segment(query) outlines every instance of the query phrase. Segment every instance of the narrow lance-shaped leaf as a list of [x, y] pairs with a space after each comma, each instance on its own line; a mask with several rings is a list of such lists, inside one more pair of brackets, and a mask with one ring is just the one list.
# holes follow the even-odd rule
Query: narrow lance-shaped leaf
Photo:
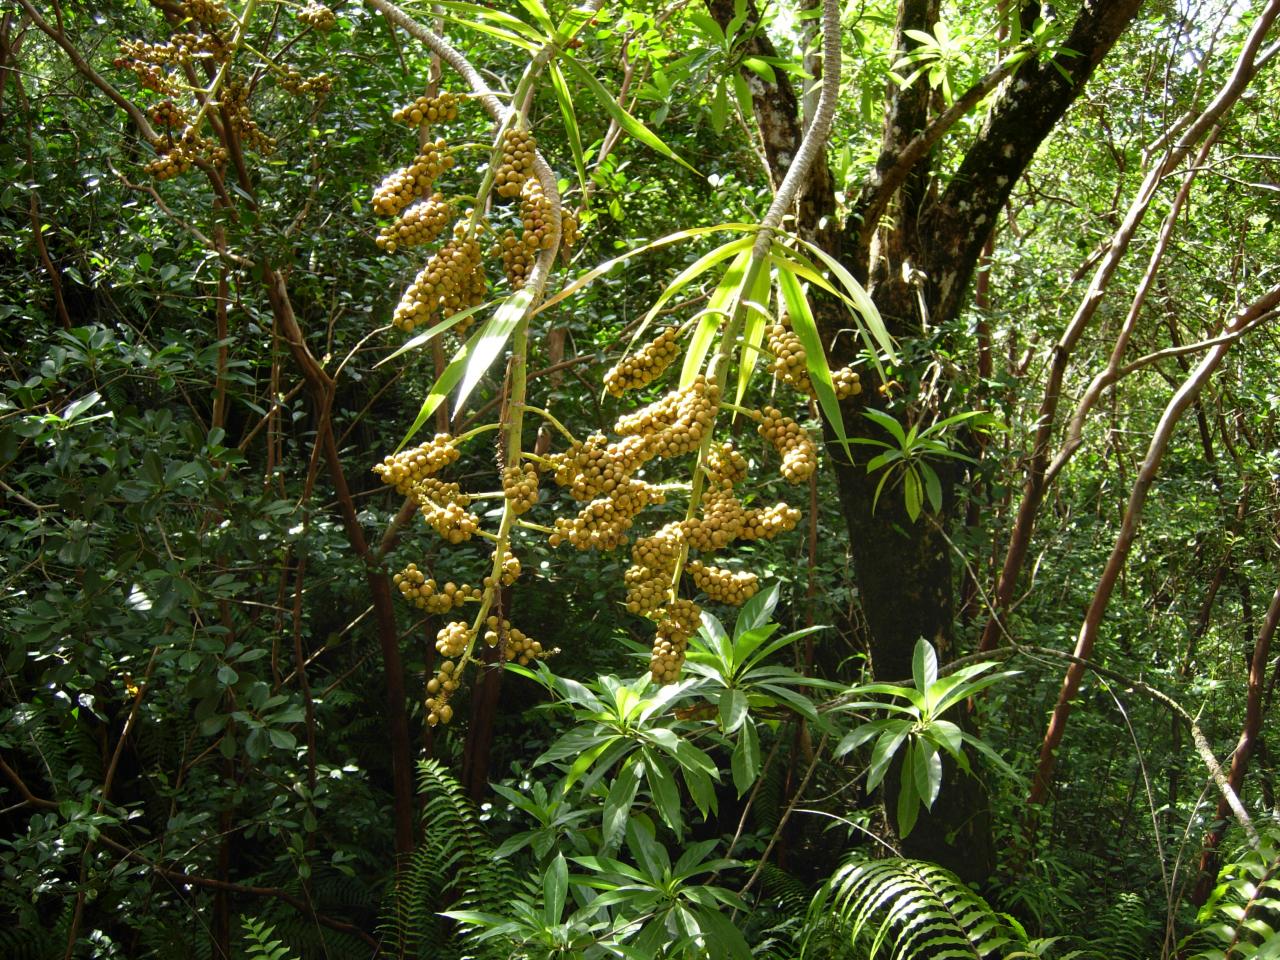
[[806, 296], [788, 261], [774, 258], [777, 268], [777, 280], [782, 298], [791, 317], [792, 329], [806, 351], [806, 363], [810, 381], [813, 386], [819, 405], [851, 460], [852, 455], [821, 338]]
[[898, 362], [892, 339], [874, 302], [865, 289], [842, 264], [821, 248], [801, 238], [800, 242], [813, 252], [840, 282], [850, 298], [856, 306], [859, 314], [867, 329], [889, 361], [893, 363]]
[[750, 248], [755, 240], [751, 237], [741, 237], [721, 245], [701, 256], [683, 270], [667, 284], [641, 320], [628, 344], [628, 350], [642, 336], [662, 308], [693, 281], [717, 264]]
[[460, 26], [493, 36], [513, 46], [531, 53], [536, 53], [541, 44], [535, 41], [527, 40], [511, 31], [482, 20], [459, 15], [446, 13], [442, 18]]
[[759, 349], [764, 337], [765, 328], [769, 320], [766, 306], [769, 299], [770, 279], [768, 269], [763, 269], [758, 272], [750, 292], [750, 300], [746, 305], [743, 333], [743, 344], [739, 355], [738, 374], [734, 403], [740, 405], [746, 392], [759, 357]]
[[565, 58], [563, 62], [577, 75], [595, 96], [613, 120], [632, 137], [664, 156], [679, 163], [699, 176], [698, 171], [679, 156], [655, 134], [618, 104], [613, 95], [584, 65], [571, 58]]
[[404, 354], [424, 345], [429, 342], [440, 333], [451, 329], [462, 321], [492, 305], [492, 300], [484, 303], [472, 306], [451, 315], [447, 318], [436, 323], [421, 333], [415, 335], [390, 354], [375, 364], [375, 368], [380, 367]]
[[472, 353], [467, 362], [464, 376], [455, 403], [454, 415], [461, 410], [472, 391], [494, 360], [500, 353], [514, 330], [526, 316], [533, 301], [534, 291], [526, 287], [516, 292], [501, 304], [484, 327]]
[[402, 449], [417, 433], [448, 395], [453, 386], [461, 379], [468, 359], [484, 331], [482, 327], [460, 348], [432, 386], [423, 402], [417, 415], [396, 450]]
[[544, 877], [544, 921], [549, 927], [559, 923], [563, 912], [568, 886], [568, 874], [567, 861], [562, 853], [558, 853], [550, 865]]
[[565, 125], [566, 135], [584, 200], [589, 195], [586, 188], [587, 178], [581, 135], [577, 120], [576, 111], [572, 97], [558, 64], [553, 60], [548, 65], [548, 70]]
[[599, 264], [550, 297], [542, 301], [532, 312], [535, 316], [553, 306], [557, 305], [618, 265], [641, 254], [667, 246], [682, 240], [724, 231], [741, 232], [756, 232], [760, 225], [755, 224], [730, 222], [713, 226], [689, 228], [669, 234], [644, 244]]
[[[476, 21], [489, 21], [511, 32], [516, 33], [540, 45], [547, 39], [541, 31], [517, 17], [498, 9], [481, 4], [466, 2], [462, 0], [436, 0], [433, 6], [438, 7], [448, 19], [455, 19], [460, 23], [473, 27]], [[449, 17], [454, 13], [457, 17]]]
[[713, 292], [707, 307], [701, 313], [701, 317], [686, 352], [679, 383], [681, 389], [688, 387], [698, 375], [717, 331], [726, 317], [731, 316], [742, 293], [742, 284], [751, 256], [751, 249], [744, 249], [731, 263], [720, 283]]

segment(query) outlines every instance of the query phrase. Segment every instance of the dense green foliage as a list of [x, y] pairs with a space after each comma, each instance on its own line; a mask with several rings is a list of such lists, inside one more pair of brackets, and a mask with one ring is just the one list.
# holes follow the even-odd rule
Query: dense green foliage
[[[757, 274], [749, 253], [777, 185], [778, 130], [768, 111], [786, 86], [816, 103], [821, 19], [810, 3], [416, 5], [409, 14], [440, 31], [498, 92], [529, 91], [526, 117], [583, 237], [542, 289], [519, 295], [496, 261], [454, 385], [423, 406], [466, 337], [412, 338], [390, 325], [397, 301], [430, 254], [379, 251], [370, 191], [413, 153], [413, 132], [390, 114], [436, 86], [465, 94], [466, 82], [374, 4], [339, 4], [330, 30], [310, 3], [234, 3], [229, 19], [202, 26], [193, 4], [123, 0], [91, 6], [20, 0], [0, 13], [0, 957], [466, 958], [1278, 957], [1280, 949], [1272, 732], [1280, 491], [1280, 365], [1273, 327], [1280, 258], [1276, 27], [1240, 97], [1150, 189], [1151, 208], [1096, 297], [1085, 292], [1152, 170], [1220, 87], [1274, 3], [1149, 3], [1136, 15], [1003, 199], [983, 273], [954, 312], [929, 314], [939, 276], [914, 275], [891, 231], [924, 221], [988, 132], [1004, 98], [1037, 97], [1030, 66], [1051, 63], [1066, 78], [1084, 59], [1066, 40], [1094, 4], [864, 3], [844, 10], [839, 98], [824, 157], [835, 205], [821, 225], [805, 223], [805, 195]], [[736, 610], [686, 586], [705, 608], [676, 683], [655, 684], [648, 669], [654, 625], [627, 611], [628, 552], [551, 547], [545, 532], [581, 508], [544, 472], [536, 510], [508, 525], [501, 491], [471, 502], [485, 529], [509, 536], [523, 574], [487, 604], [555, 656], [507, 665], [481, 642], [445, 723], [435, 723], [441, 616], [402, 602], [390, 578], [411, 563], [443, 583], [480, 584], [496, 569], [486, 538], [450, 545], [371, 472], [411, 428], [469, 436], [447, 475], [473, 493], [495, 490], [508, 453], [563, 451], [566, 433], [584, 439], [722, 358], [726, 369], [720, 430], [744, 455], [743, 507], [801, 507], [795, 531], [735, 543], [725, 566], [759, 575], [759, 591]], [[180, 177], [158, 178], [141, 124], [166, 99], [117, 57], [123, 39], [162, 43], [185, 31], [222, 38], [269, 149], [211, 104], [207, 148]], [[822, 232], [838, 220], [854, 235], [900, 105], [919, 95], [927, 118], [951, 120], [892, 199], [867, 263]], [[889, 673], [871, 609], [888, 589], [923, 607], [914, 559], [939, 548], [945, 628], [898, 645], [912, 676]], [[456, 164], [436, 184], [463, 212], [492, 172], [495, 126], [473, 97], [446, 130]], [[1010, 599], [997, 586], [1035, 467], [1035, 438], [1058, 357], [1067, 357], [1043, 501]], [[686, 325], [673, 373], [620, 399], [601, 389], [607, 367], [651, 338], [649, 319]], [[749, 412], [772, 403], [825, 443], [814, 478], [789, 484]], [[706, 447], [693, 460], [653, 459], [642, 475], [670, 495], [637, 518], [632, 540], [682, 520]], [[807, 353], [812, 400], [770, 376], [764, 327], [786, 313]], [[1203, 356], [1230, 345], [1158, 452], [1151, 440]], [[1065, 670], [1084, 663], [1063, 741], [1038, 759]], [[231, 99], [215, 63], [195, 57], [173, 97], [196, 108], [203, 89]], [[1127, 548], [1087, 649], [1072, 655], [1118, 542]], [[857, 559], [859, 517], [887, 531], [878, 572]], [[832, 372], [849, 362], [864, 391], [837, 404]], [[1083, 299], [1099, 311], [1078, 341], [1059, 343]], [[484, 249], [520, 216], [495, 201]], [[1146, 468], [1159, 461], [1149, 498], [1128, 510]], [[552, 73], [525, 72], [550, 37]], [[1001, 81], [963, 99], [1005, 57]], [[908, 288], [908, 318], [883, 291]]]

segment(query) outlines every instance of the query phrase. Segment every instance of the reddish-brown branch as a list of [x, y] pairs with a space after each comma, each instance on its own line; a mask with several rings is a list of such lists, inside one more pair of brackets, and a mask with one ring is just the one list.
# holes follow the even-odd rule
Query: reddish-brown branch
[[[1276, 587], [1267, 614], [1255, 641], [1248, 674], [1245, 718], [1233, 757], [1227, 780], [1236, 794], [1240, 792], [1249, 761], [1256, 748], [1264, 717], [1263, 704], [1264, 679], [1269, 658], [1271, 642], [1280, 623], [1280, 587]], [[1205, 903], [1216, 879], [1218, 858], [1217, 851], [1225, 833], [1230, 810], [1223, 797], [1218, 804], [1214, 824], [1206, 834], [1200, 864], [1200, 874], [1190, 898], [1192, 904], [1198, 908]]]
[[43, 235], [43, 226], [39, 211], [39, 204], [34, 188], [29, 195], [29, 217], [32, 229], [33, 239], [42, 265], [48, 275], [56, 313], [64, 329], [70, 329], [72, 324], [63, 295], [61, 277], [50, 256]]
[[991, 649], [998, 641], [1002, 625], [999, 619], [1007, 612], [1025, 562], [1039, 509], [1047, 486], [1046, 477], [1058, 406], [1071, 354], [1092, 321], [1119, 264], [1128, 249], [1153, 200], [1158, 186], [1215, 127], [1220, 119], [1235, 104], [1257, 72], [1256, 55], [1264, 37], [1280, 11], [1280, 0], [1271, 0], [1255, 22], [1227, 82], [1189, 128], [1148, 173], [1094, 275], [1089, 288], [1054, 350], [1042, 399], [1022, 497], [994, 597], [994, 604], [981, 640], [980, 649]]
[[[1196, 398], [1229, 350], [1230, 343], [1222, 343], [1212, 349], [1191, 372], [1169, 401], [1153, 435], [1131, 493], [1114, 547], [1096, 587], [1075, 645], [1075, 656], [1082, 660], [1090, 657], [1111, 597], [1137, 533], [1146, 500], [1179, 419]], [[1040, 758], [1028, 800], [1032, 804], [1043, 804], [1052, 783], [1058, 749], [1085, 667], [1074, 663], [1067, 672], [1041, 748]], [[1234, 316], [1223, 332], [1233, 333], [1274, 310], [1280, 302], [1279, 284]]]

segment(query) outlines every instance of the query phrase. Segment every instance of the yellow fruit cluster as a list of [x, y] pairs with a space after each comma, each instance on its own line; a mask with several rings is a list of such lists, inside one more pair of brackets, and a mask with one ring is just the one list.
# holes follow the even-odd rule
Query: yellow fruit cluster
[[172, 99], [166, 99], [154, 105], [147, 111], [152, 122], [157, 126], [169, 129], [173, 129], [187, 125], [187, 115]]
[[561, 225], [560, 252], [564, 262], [568, 261], [572, 250], [580, 240], [581, 234], [577, 217], [570, 211], [562, 209], [561, 218]]
[[280, 86], [288, 92], [297, 96], [312, 95], [324, 95], [331, 91], [333, 84], [333, 77], [327, 73], [323, 72], [310, 76], [306, 76], [293, 67], [285, 66], [282, 73], [278, 79]]
[[336, 17], [333, 10], [325, 5], [314, 0], [309, 0], [298, 15], [298, 19], [306, 25], [323, 32], [329, 32], [336, 24]]
[[437, 192], [428, 199], [417, 202], [410, 206], [391, 224], [382, 228], [375, 242], [382, 249], [392, 254], [400, 247], [408, 248], [434, 242], [443, 232], [455, 216], [455, 208], [444, 199], [443, 195]]
[[720, 387], [700, 375], [687, 388], [673, 392], [635, 413], [618, 419], [614, 427], [621, 436], [638, 435], [647, 438], [647, 456], [671, 458], [691, 453], [699, 447], [703, 436], [714, 420], [720, 399]]
[[466, 648], [471, 636], [469, 625], [464, 621], [453, 621], [448, 623], [438, 631], [435, 646], [438, 653], [447, 658], [456, 658], [462, 655]]
[[460, 683], [458, 676], [456, 663], [452, 660], [445, 660], [440, 666], [435, 676], [427, 684], [427, 691], [430, 695], [426, 701], [428, 725], [433, 727], [440, 723], [448, 724], [453, 716], [453, 710], [447, 701], [457, 689]]
[[426, 578], [414, 563], [409, 563], [404, 569], [394, 575], [393, 582], [407, 602], [430, 614], [442, 614], [460, 606], [468, 600], [478, 600], [482, 597], [480, 588], [464, 583], [459, 586], [450, 581], [440, 587], [434, 579]]
[[[393, 325], [409, 333], [416, 327], [431, 322], [440, 313], [446, 318], [460, 311], [483, 302], [486, 287], [479, 244], [466, 236], [466, 227], [460, 223], [455, 226], [455, 236], [432, 256], [405, 291], [393, 314]], [[455, 326], [456, 333], [463, 334], [470, 322]]]
[[455, 120], [458, 115], [459, 96], [451, 91], [442, 91], [435, 96], [421, 95], [411, 103], [394, 111], [392, 115], [393, 120], [415, 126], [422, 126], [437, 122], [446, 122]]
[[800, 392], [808, 394], [812, 390], [807, 371], [807, 354], [798, 336], [785, 325], [785, 315], [783, 323], [773, 324], [766, 327], [766, 345], [772, 356], [771, 371], [775, 377]]
[[668, 600], [683, 541], [683, 532], [680, 522], [667, 523], [651, 536], [638, 539], [631, 550], [632, 564], [623, 576], [627, 589], [626, 607], [630, 613], [648, 616], [661, 609]]
[[479, 519], [465, 509], [470, 504], [470, 497], [462, 492], [457, 483], [451, 483], [428, 477], [414, 484], [412, 494], [426, 523], [444, 539], [455, 545], [470, 539], [479, 528]]
[[164, 151], [155, 159], [145, 164], [143, 168], [147, 174], [161, 181], [171, 179], [188, 171], [194, 163], [194, 157], [193, 152], [179, 144]]
[[539, 486], [537, 469], [533, 464], [528, 463], [521, 465], [513, 465], [505, 468], [502, 475], [502, 485], [505, 498], [509, 501], [514, 514], [518, 516], [527, 512], [537, 503]]
[[503, 198], [512, 198], [520, 194], [526, 180], [530, 177], [533, 167], [536, 148], [536, 143], [533, 137], [527, 130], [517, 129], [508, 129], [502, 138], [502, 158], [494, 178], [495, 191]]
[[692, 578], [696, 586], [712, 600], [734, 606], [740, 606], [753, 596], [758, 590], [759, 582], [757, 575], [749, 572], [737, 572], [719, 567], [707, 565], [699, 561], [690, 561], [686, 566], [686, 571]]
[[651, 652], [650, 671], [655, 682], [662, 684], [674, 682], [678, 678], [685, 659], [688, 641], [699, 629], [701, 611], [697, 604], [687, 599], [676, 599], [665, 608], [659, 620]]
[[807, 433], [792, 419], [785, 416], [775, 408], [767, 406], [761, 410], [762, 415], [758, 430], [761, 436], [768, 440], [782, 458], [780, 471], [785, 479], [794, 484], [807, 481], [817, 467], [817, 447]]
[[[504, 551], [501, 566], [500, 582], [502, 586], [512, 586], [521, 574], [522, 568], [519, 560], [508, 547]], [[490, 588], [494, 582], [491, 574], [484, 578], [483, 582], [486, 589]]]
[[394, 171], [385, 178], [375, 190], [372, 199], [373, 208], [378, 215], [389, 217], [397, 215], [419, 197], [429, 195], [435, 180], [455, 164], [446, 142], [443, 138], [423, 146], [412, 164]]
[[621, 396], [627, 390], [643, 388], [660, 376], [680, 354], [679, 341], [680, 327], [668, 327], [634, 354], [623, 358], [605, 373], [603, 382], [607, 392], [616, 397]]
[[844, 399], [861, 394], [862, 388], [859, 375], [851, 367], [847, 366], [832, 371], [833, 386], [838, 399]]
[[782, 533], [789, 532], [795, 528], [801, 516], [800, 511], [783, 503], [777, 503], [767, 508], [747, 510], [744, 515], [742, 527], [738, 535], [739, 539], [748, 540], [769, 540]]
[[551, 229], [551, 206], [545, 195], [542, 185], [538, 180], [530, 178], [524, 184], [521, 190], [520, 214], [525, 243], [535, 249], [549, 249], [554, 239]]
[[708, 451], [706, 466], [708, 485], [713, 488], [731, 488], [746, 478], [748, 471], [748, 462], [730, 441], [717, 444], [712, 444]]
[[416, 447], [385, 457], [381, 464], [374, 465], [373, 470], [386, 484], [393, 486], [404, 496], [411, 496], [416, 485], [458, 459], [460, 454], [453, 443], [454, 438], [448, 433], [439, 433], [432, 439]]
[[228, 18], [229, 12], [224, 4], [218, 0], [185, 0], [180, 5], [183, 15], [204, 25], [209, 26], [217, 25]]
[[664, 502], [665, 496], [661, 490], [642, 481], [631, 479], [614, 488], [608, 496], [591, 501], [575, 518], [558, 518], [548, 541], [553, 548], [566, 542], [580, 550], [594, 549], [610, 551], [627, 542], [627, 533], [632, 526], [634, 517], [649, 504]]
[[700, 516], [684, 521], [684, 534], [691, 547], [703, 553], [711, 553], [723, 549], [737, 539], [743, 526], [745, 511], [731, 489], [710, 489], [704, 494], [700, 508]]
[[267, 135], [252, 117], [249, 104], [251, 90], [247, 80], [233, 76], [224, 85], [221, 98], [224, 115], [228, 117], [232, 127], [243, 144], [264, 156], [274, 153], [277, 146], [276, 139]]
[[544, 650], [541, 643], [529, 637], [517, 628], [513, 627], [508, 620], [491, 615], [486, 621], [485, 643], [491, 647], [501, 645], [501, 656], [504, 661], [515, 661], [525, 666], [536, 659], [542, 659], [557, 653], [559, 650]]
[[519, 236], [512, 230], [507, 230], [501, 236], [496, 247], [496, 252], [500, 254], [505, 274], [513, 290], [522, 289], [533, 269], [537, 254], [536, 239], [529, 234]]

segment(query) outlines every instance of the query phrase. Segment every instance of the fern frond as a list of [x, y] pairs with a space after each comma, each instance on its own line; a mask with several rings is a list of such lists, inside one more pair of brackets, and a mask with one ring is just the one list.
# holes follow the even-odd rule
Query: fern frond
[[246, 944], [246, 955], [249, 960], [293, 960], [290, 949], [277, 939], [271, 939], [275, 933], [274, 926], [251, 917], [243, 917], [242, 922]]
[[[1002, 955], [1007, 949], [1025, 946], [1024, 934], [952, 873], [929, 862], [897, 858], [878, 860], [853, 859], [840, 868], [812, 900], [806, 920], [806, 931], [819, 931], [834, 921], [844, 929], [857, 957], [875, 960], [887, 946], [890, 960], [965, 958], [984, 960]], [[807, 932], [802, 955], [811, 956]]]
[[425, 761], [419, 764], [419, 787], [424, 800], [421, 843], [398, 872], [378, 929], [406, 956], [441, 958], [450, 956], [449, 934], [436, 913], [446, 908], [489, 909], [505, 905], [507, 895], [519, 885], [508, 863], [492, 859], [493, 846], [480, 822], [477, 811], [460, 784], [436, 761]]

